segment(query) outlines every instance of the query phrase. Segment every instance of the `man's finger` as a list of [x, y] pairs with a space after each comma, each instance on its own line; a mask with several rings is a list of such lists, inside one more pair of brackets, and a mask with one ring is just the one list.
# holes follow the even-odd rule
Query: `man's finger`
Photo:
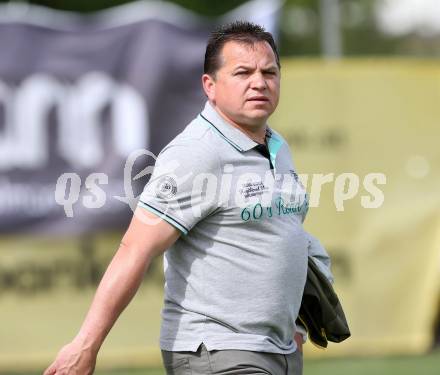
[[301, 352], [302, 352], [302, 348], [303, 344], [302, 337], [300, 334], [296, 333], [294, 337], [295, 341], [296, 341], [298, 350]]

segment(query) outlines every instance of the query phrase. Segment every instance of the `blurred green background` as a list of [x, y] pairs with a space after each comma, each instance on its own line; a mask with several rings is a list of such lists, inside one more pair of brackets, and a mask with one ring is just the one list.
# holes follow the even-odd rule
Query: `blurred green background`
[[[339, 0], [339, 9], [340, 13], [339, 28], [341, 36], [344, 57], [357, 56], [391, 56], [395, 55], [412, 57], [419, 56], [438, 56], [440, 52], [438, 38], [428, 33], [423, 34], [413, 31], [397, 34], [384, 33], [378, 26], [376, 14], [378, 5], [384, 0]], [[322, 49], [321, 39], [323, 9], [321, 0], [285, 0], [281, 14], [280, 23], [280, 51], [283, 56], [320, 56]], [[130, 0], [32, 0], [28, 1], [14, 0], [23, 3], [43, 5], [56, 9], [88, 13], [131, 2]], [[245, 0], [228, 0], [216, 1], [194, 0], [163, 0], [180, 5], [201, 15], [213, 18], [221, 15], [245, 3]], [[423, 0], [412, 0], [412, 2], [430, 2]], [[7, 0], [0, 0], [0, 2], [12, 2]]]

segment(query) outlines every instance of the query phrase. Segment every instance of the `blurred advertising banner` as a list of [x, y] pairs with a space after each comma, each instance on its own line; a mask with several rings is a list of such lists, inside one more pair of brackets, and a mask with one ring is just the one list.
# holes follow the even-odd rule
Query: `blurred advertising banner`
[[304, 226], [319, 238], [332, 256], [337, 291], [342, 301], [353, 336], [341, 344], [330, 344], [329, 349], [323, 352], [306, 345], [307, 355], [371, 355], [418, 353], [425, 351], [432, 346], [440, 291], [440, 175], [439, 121], [440, 115], [440, 69], [436, 63], [392, 60], [359, 60], [334, 63], [314, 61], [284, 61], [282, 69], [282, 94], [278, 110], [271, 120], [271, 124], [283, 134], [291, 144], [296, 165], [310, 194], [310, 209]]
[[[168, 2], [140, 1], [87, 16], [57, 11], [15, 2], [0, 6], [0, 196], [0, 233], [82, 234], [99, 230], [124, 227], [130, 216], [129, 204], [133, 204], [146, 180], [141, 178], [134, 180], [142, 165], [155, 163], [148, 153], [131, 154], [136, 150], [147, 150], [155, 155], [201, 110], [205, 100], [201, 87], [204, 51], [209, 31], [217, 24], [239, 19], [246, 19], [264, 24], [269, 31], [276, 31], [278, 12], [282, 1], [252, 0], [217, 20], [206, 19]], [[61, 189], [56, 192], [57, 180]], [[127, 173], [124, 180], [124, 165]]]

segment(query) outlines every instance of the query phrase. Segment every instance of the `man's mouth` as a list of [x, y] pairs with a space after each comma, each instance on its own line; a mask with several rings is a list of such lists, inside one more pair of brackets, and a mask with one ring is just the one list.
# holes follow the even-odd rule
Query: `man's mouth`
[[246, 100], [249, 100], [247, 101], [258, 102], [267, 102], [270, 100], [267, 97], [263, 96], [254, 96], [256, 97], [252, 97]]

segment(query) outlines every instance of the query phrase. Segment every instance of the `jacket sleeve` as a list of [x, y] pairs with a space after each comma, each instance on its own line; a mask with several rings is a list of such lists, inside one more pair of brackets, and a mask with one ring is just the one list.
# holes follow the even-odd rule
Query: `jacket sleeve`
[[309, 233], [307, 231], [306, 234], [309, 243], [308, 246], [308, 255], [312, 257], [315, 263], [319, 269], [333, 285], [334, 279], [333, 275], [331, 271], [331, 260], [329, 255], [318, 239]]

